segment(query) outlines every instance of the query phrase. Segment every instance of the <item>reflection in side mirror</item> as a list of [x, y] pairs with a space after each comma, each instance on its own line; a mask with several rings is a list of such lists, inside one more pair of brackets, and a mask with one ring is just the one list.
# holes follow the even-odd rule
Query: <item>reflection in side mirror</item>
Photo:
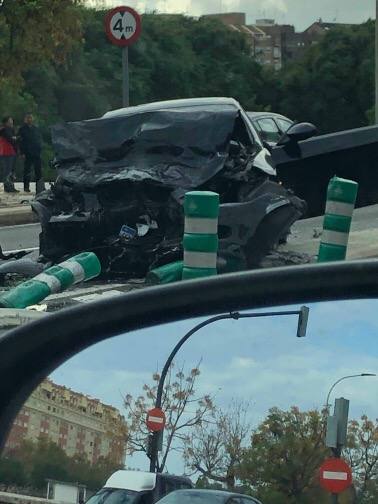
[[291, 126], [286, 132], [278, 143], [278, 145], [282, 145], [286, 144], [290, 142], [297, 142], [305, 140], [317, 135], [318, 134], [318, 130], [314, 124], [308, 123], [299, 123]]
[[[169, 493], [170, 497], [164, 497], [168, 490], [185, 489], [190, 494], [192, 484], [201, 495], [204, 489], [216, 490], [219, 480], [231, 492], [236, 490], [254, 495], [262, 504], [269, 504], [271, 495], [279, 495], [282, 503], [289, 502], [300, 466], [305, 468], [300, 478], [303, 489], [301, 496], [309, 502], [319, 502], [320, 484], [304, 485], [334, 453], [355, 460], [353, 488], [344, 491], [345, 503], [351, 503], [355, 491], [376, 503], [376, 486], [364, 487], [365, 479], [370, 478], [369, 467], [360, 456], [362, 448], [372, 461], [378, 447], [376, 413], [377, 329], [377, 299], [352, 301], [316, 302], [307, 306], [294, 305], [218, 314], [210, 318], [187, 319], [124, 334], [97, 344], [66, 362], [38, 387], [24, 404], [11, 429], [0, 464], [1, 477], [9, 486], [0, 492], [1, 499], [16, 488], [25, 503], [30, 502], [31, 487], [40, 496], [53, 495], [56, 503], [58, 491], [70, 492], [69, 504], [78, 504], [81, 490], [85, 490], [88, 504], [117, 504], [143, 493], [148, 503], [175, 504], [187, 504], [180, 494]], [[157, 467], [165, 479], [163, 483], [148, 471], [151, 433], [146, 424], [147, 412], [155, 407], [160, 383], [167, 363], [160, 404], [167, 421], [159, 438]], [[338, 405], [350, 401], [349, 424], [346, 415], [334, 415], [344, 421], [326, 433], [327, 420], [335, 400]], [[282, 483], [281, 473], [283, 456], [296, 463], [287, 467], [288, 478]], [[225, 456], [236, 454], [226, 466], [217, 462], [220, 453]], [[212, 467], [205, 479], [201, 474], [203, 467]], [[359, 441], [366, 434], [370, 437], [367, 446]], [[216, 442], [216, 452], [205, 449]], [[191, 475], [191, 480], [181, 476], [184, 472]], [[243, 487], [236, 487], [243, 480]]]

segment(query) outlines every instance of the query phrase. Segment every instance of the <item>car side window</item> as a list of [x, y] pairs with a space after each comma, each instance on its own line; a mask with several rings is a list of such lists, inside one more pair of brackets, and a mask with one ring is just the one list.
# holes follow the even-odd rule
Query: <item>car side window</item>
[[274, 120], [270, 118], [264, 118], [257, 121], [261, 129], [261, 135], [264, 140], [268, 142], [276, 143], [282, 136], [280, 131]]
[[290, 121], [280, 118], [276, 118], [276, 121], [282, 133], [284, 133], [289, 129], [292, 124]]
[[231, 497], [227, 502], [227, 504], [241, 504], [241, 501], [239, 497]]

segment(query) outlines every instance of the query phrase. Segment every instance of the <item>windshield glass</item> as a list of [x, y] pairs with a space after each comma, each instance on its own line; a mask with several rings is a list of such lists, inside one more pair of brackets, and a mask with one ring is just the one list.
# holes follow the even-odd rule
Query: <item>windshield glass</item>
[[196, 492], [190, 491], [180, 491], [169, 494], [159, 501], [159, 504], [222, 504], [226, 502], [226, 495], [222, 495], [221, 493], [212, 493], [200, 491]]
[[140, 496], [140, 493], [129, 490], [121, 489], [103, 489], [88, 500], [86, 504], [137, 504], [139, 501], [138, 497]]

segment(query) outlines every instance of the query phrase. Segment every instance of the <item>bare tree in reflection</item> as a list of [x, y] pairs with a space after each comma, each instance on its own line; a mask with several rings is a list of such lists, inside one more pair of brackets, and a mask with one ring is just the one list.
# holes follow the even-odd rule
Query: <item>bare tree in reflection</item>
[[236, 480], [236, 471], [241, 462], [243, 449], [250, 438], [251, 426], [247, 419], [247, 414], [250, 403], [234, 400], [226, 411], [214, 410], [212, 424], [198, 425], [186, 436], [184, 446], [184, 458], [188, 467], [194, 472], [200, 473], [203, 477], [226, 485], [228, 489], [234, 489]]
[[[183, 366], [176, 371], [173, 364], [166, 379], [163, 393], [162, 408], [166, 415], [166, 422], [163, 446], [158, 462], [158, 472], [162, 472], [166, 467], [168, 456], [171, 451], [180, 451], [181, 444], [187, 437], [188, 430], [196, 426], [206, 425], [214, 409], [213, 398], [209, 395], [197, 396], [195, 390], [196, 381], [200, 375], [199, 365], [185, 373]], [[160, 378], [160, 374], [156, 373], [152, 375], [152, 384], [144, 384], [142, 394], [135, 398], [130, 395], [125, 395], [124, 402], [127, 413], [128, 432], [127, 447], [128, 455], [137, 452], [147, 452], [148, 437], [149, 433], [146, 426], [146, 412], [153, 407], [155, 403], [158, 383]]]

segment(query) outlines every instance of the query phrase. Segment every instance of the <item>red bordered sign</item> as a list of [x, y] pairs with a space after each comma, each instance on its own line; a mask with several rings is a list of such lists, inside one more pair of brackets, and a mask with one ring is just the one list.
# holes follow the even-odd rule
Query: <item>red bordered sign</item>
[[343, 460], [338, 458], [330, 458], [325, 461], [320, 468], [320, 483], [323, 488], [331, 493], [336, 494], [340, 493], [348, 488], [352, 485], [352, 472], [350, 468], [347, 463]]
[[119, 6], [109, 11], [105, 18], [105, 29], [107, 36], [111, 43], [121, 47], [125, 47], [131, 45], [137, 41], [141, 34], [141, 19], [138, 13], [133, 8], [125, 6]]
[[165, 426], [165, 422], [166, 420], [164, 412], [159, 408], [154, 408], [150, 410], [149, 410], [146, 417], [146, 424], [148, 429], [152, 432], [158, 432], [163, 430]]

